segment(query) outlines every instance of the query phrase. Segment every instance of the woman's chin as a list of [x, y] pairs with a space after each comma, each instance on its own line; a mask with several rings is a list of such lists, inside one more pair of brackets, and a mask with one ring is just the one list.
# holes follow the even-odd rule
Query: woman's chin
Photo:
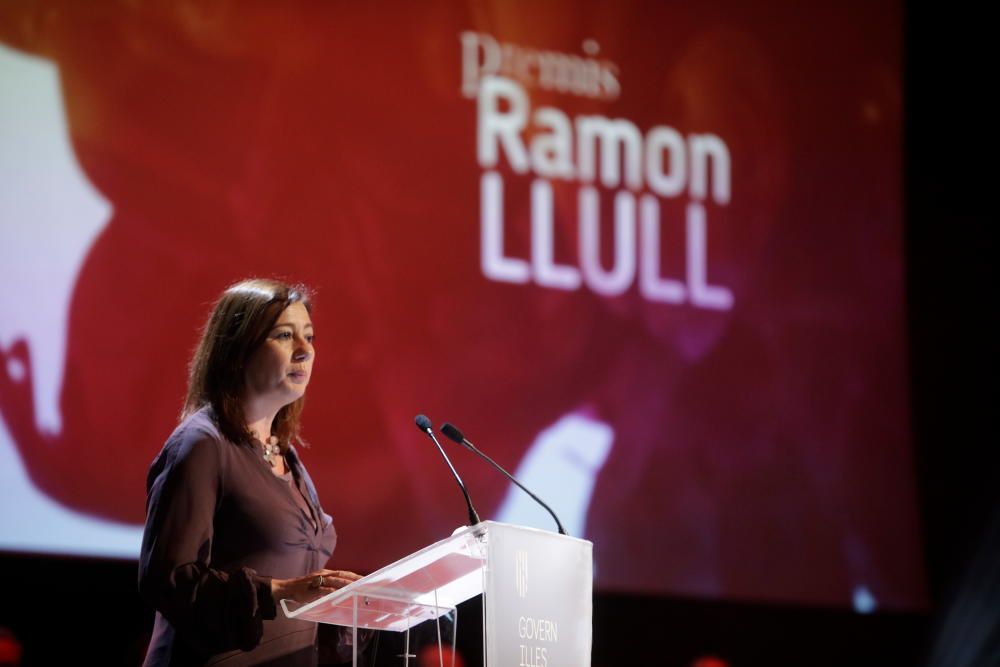
[[284, 394], [287, 403], [293, 402], [303, 397], [306, 392], [307, 383], [286, 383]]
[[280, 409], [294, 402], [304, 396], [305, 392], [305, 387], [301, 385], [293, 385], [283, 384], [265, 396], [261, 396], [258, 400], [262, 400], [264, 404], [270, 405], [272, 410]]

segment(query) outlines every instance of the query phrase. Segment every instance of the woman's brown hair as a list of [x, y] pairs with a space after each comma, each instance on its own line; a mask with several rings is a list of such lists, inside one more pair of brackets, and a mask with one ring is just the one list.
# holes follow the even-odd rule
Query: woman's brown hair
[[[220, 430], [225, 437], [235, 443], [249, 442], [253, 437], [247, 426], [242, 401], [246, 386], [245, 366], [252, 353], [263, 343], [282, 312], [292, 303], [302, 303], [311, 314], [310, 294], [304, 286], [288, 284], [278, 280], [254, 278], [242, 281], [227, 288], [216, 303], [203, 331], [189, 368], [188, 391], [181, 417], [186, 417], [207, 405], [211, 405]], [[283, 452], [291, 441], [298, 438], [304, 396], [280, 409], [273, 422], [271, 435], [278, 437]]]

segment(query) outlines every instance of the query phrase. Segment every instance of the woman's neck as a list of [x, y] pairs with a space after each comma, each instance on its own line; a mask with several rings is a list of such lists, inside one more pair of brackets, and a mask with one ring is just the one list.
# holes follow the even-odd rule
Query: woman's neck
[[247, 427], [252, 434], [262, 442], [267, 442], [271, 435], [271, 430], [277, 411], [260, 405], [255, 405], [251, 402], [244, 402], [243, 408], [246, 421]]

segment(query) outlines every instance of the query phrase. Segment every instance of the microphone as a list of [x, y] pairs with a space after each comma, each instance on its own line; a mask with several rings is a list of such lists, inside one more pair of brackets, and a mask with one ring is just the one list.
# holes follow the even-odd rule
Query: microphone
[[415, 424], [419, 430], [429, 436], [434, 443], [444, 459], [458, 484], [464, 496], [468, 509], [470, 522], [470, 526], [480, 524], [481, 520], [473, 505], [473, 504], [464, 484], [433, 432], [431, 421], [424, 414], [418, 414], [414, 419]]
[[537, 496], [525, 487], [508, 472], [487, 455], [476, 448], [473, 443], [466, 439], [460, 430], [450, 423], [446, 423], [441, 427], [441, 431], [445, 436], [468, 449], [484, 459], [537, 502], [552, 516], [556, 523], [560, 534], [567, 535], [567, 533], [558, 517], [552, 509], [543, 501]]

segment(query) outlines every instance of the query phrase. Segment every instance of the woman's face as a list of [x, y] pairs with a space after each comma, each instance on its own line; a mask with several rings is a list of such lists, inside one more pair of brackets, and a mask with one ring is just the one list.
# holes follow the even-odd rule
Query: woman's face
[[282, 312], [264, 341], [251, 355], [246, 366], [246, 400], [254, 402], [273, 402], [276, 410], [293, 402], [303, 395], [310, 379], [314, 359], [313, 336], [313, 326], [307, 309], [300, 303], [293, 303]]

